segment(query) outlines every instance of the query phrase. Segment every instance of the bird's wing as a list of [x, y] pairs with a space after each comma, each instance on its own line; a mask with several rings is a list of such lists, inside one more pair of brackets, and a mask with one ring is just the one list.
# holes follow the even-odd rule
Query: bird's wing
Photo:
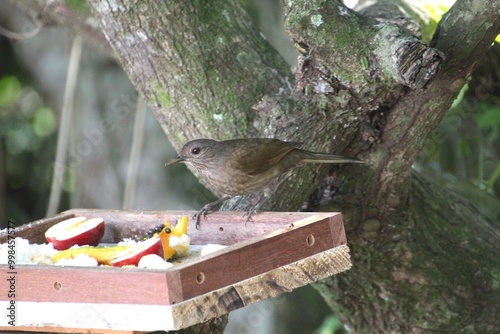
[[302, 143], [290, 142], [286, 142], [270, 139], [266, 140], [264, 138], [261, 142], [249, 143], [248, 149], [244, 154], [240, 154], [235, 158], [233, 167], [248, 175], [254, 176], [264, 172], [278, 163], [291, 151], [297, 148]]

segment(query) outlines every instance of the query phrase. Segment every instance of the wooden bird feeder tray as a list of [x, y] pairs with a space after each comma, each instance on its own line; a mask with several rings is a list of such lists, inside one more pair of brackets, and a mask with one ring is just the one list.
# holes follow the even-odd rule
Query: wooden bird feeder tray
[[[3, 311], [0, 317], [0, 331], [71, 332], [101, 333], [118, 331], [130, 333], [140, 331], [177, 330], [199, 323], [262, 300], [278, 296], [294, 289], [347, 270], [351, 265], [341, 213], [291, 213], [265, 212], [257, 214], [245, 226], [241, 212], [217, 212], [209, 215], [201, 224], [201, 229], [197, 231], [191, 218], [187, 229], [193, 245], [220, 244], [229, 246], [203, 257], [189, 260], [166, 270], [129, 268], [34, 265], [16, 265], [16, 326], [8, 326], [5, 310], [10, 300], [6, 292], [7, 265], [0, 265], [2, 271], [0, 301]], [[193, 216], [194, 212], [178, 211], [131, 211], [74, 209], [50, 218], [43, 219], [17, 228], [14, 236], [26, 238], [32, 243], [45, 243], [44, 233], [51, 226], [61, 221], [75, 216], [100, 217], [105, 220], [106, 230], [102, 243], [116, 243], [125, 238], [143, 234], [147, 230], [168, 220], [173, 224], [183, 215]], [[8, 240], [4, 231], [0, 236], [0, 244]]]

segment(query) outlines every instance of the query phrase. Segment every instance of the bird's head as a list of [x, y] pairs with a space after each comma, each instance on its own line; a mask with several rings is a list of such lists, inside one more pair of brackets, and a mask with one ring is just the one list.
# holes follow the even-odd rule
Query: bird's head
[[174, 164], [178, 162], [185, 163], [194, 167], [197, 169], [203, 168], [209, 166], [214, 162], [216, 150], [216, 146], [218, 142], [208, 139], [198, 139], [186, 143], [182, 148], [176, 158], [170, 161], [165, 164], [167, 166]]

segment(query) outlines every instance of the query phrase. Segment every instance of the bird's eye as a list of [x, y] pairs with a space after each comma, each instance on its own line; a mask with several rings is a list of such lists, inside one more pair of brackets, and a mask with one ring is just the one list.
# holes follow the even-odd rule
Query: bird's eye
[[201, 151], [202, 150], [198, 147], [194, 147], [196, 148], [192, 148], [191, 153], [195, 155], [199, 154]]

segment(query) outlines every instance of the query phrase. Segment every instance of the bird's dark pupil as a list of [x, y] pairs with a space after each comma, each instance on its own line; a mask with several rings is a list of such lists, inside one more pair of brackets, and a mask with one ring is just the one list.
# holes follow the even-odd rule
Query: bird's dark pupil
[[200, 153], [200, 148], [196, 147], [197, 148], [193, 148], [191, 151], [191, 153], [196, 155]]

